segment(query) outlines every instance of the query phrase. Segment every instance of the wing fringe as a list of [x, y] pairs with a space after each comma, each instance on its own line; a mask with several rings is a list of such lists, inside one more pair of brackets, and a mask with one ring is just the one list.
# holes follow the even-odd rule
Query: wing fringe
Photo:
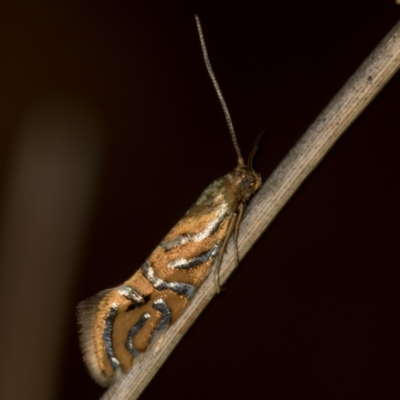
[[99, 366], [94, 341], [94, 333], [97, 312], [100, 301], [111, 291], [115, 289], [107, 289], [79, 303], [77, 307], [77, 318], [79, 330], [79, 337], [80, 347], [83, 355], [83, 359], [90, 374], [95, 381], [100, 385], [104, 387], [110, 386], [116, 378], [115, 376], [111, 379], [103, 374]]

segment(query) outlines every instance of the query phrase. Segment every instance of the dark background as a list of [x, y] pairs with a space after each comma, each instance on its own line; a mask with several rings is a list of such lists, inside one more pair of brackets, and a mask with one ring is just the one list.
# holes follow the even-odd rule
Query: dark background
[[[0, 114], [1, 118], [0, 175], [1, 201], [6, 197], [8, 179], [17, 142], [16, 131], [25, 112], [36, 102], [61, 96], [89, 107], [97, 115], [103, 132], [103, 145], [95, 189], [69, 292], [68, 307], [59, 310], [64, 320], [60, 349], [54, 365], [53, 399], [98, 399], [103, 392], [88, 376], [80, 354], [74, 308], [80, 300], [127, 280], [208, 184], [235, 167], [235, 157], [220, 106], [204, 67], [193, 16], [196, 11], [201, 18], [211, 60], [232, 116], [243, 152], [247, 155], [258, 132], [266, 127], [268, 133], [255, 165], [265, 179], [356, 69], [399, 19], [400, 7], [390, 0], [317, 2], [313, 1], [231, 2], [188, 1], [140, 4], [134, 1], [39, 1], [33, 2], [3, 2], [0, 11]], [[223, 293], [213, 300], [140, 398], [210, 399], [398, 399], [399, 360], [393, 351], [398, 340], [398, 312], [394, 297], [398, 291], [399, 173], [400, 75], [396, 75], [339, 141], [302, 186], [230, 278]], [[52, 282], [43, 275], [36, 289], [45, 293]], [[24, 385], [24, 376], [15, 376], [14, 385]], [[26, 341], [36, 326], [26, 328]], [[34, 361], [37, 368], [42, 368], [40, 358]], [[2, 330], [7, 330], [7, 320], [2, 320]]]

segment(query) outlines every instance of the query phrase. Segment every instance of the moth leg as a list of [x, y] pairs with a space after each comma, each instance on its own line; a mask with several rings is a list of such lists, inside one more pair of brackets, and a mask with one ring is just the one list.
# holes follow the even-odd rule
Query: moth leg
[[234, 213], [229, 224], [227, 231], [227, 233], [223, 241], [219, 252], [218, 255], [215, 268], [215, 277], [216, 293], [219, 294], [221, 290], [220, 279], [219, 281], [220, 272], [220, 268], [222, 260], [222, 258], [225, 252], [227, 245], [235, 227], [235, 223], [237, 219], [238, 215]]
[[236, 267], [238, 267], [239, 263], [239, 255], [238, 242], [238, 238], [239, 228], [242, 221], [244, 212], [244, 208], [245, 208], [243, 203], [240, 203], [238, 207], [238, 211], [234, 229], [234, 242], [236, 255], [236, 259], [237, 263]]

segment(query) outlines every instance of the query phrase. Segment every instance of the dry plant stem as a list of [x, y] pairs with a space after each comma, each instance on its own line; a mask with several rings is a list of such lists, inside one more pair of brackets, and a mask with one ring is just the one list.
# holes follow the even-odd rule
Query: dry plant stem
[[[276, 169], [251, 202], [241, 225], [238, 243], [240, 258], [244, 256], [301, 184], [322, 159], [335, 142], [371, 101], [400, 67], [400, 21], [395, 26], [333, 99]], [[103, 396], [102, 400], [136, 400], [191, 325], [215, 294], [215, 286], [212, 274], [210, 274], [191, 303], [177, 322], [168, 329], [162, 341], [149, 349], [126, 376], [110, 388]], [[231, 242], [222, 263], [220, 280], [223, 284], [236, 267], [236, 259], [234, 249]]]

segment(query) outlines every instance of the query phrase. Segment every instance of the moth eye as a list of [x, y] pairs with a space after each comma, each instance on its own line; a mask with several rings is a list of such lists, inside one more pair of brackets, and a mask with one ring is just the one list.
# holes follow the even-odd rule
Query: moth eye
[[255, 183], [254, 179], [250, 178], [248, 178], [246, 183], [248, 187], [253, 187]]

